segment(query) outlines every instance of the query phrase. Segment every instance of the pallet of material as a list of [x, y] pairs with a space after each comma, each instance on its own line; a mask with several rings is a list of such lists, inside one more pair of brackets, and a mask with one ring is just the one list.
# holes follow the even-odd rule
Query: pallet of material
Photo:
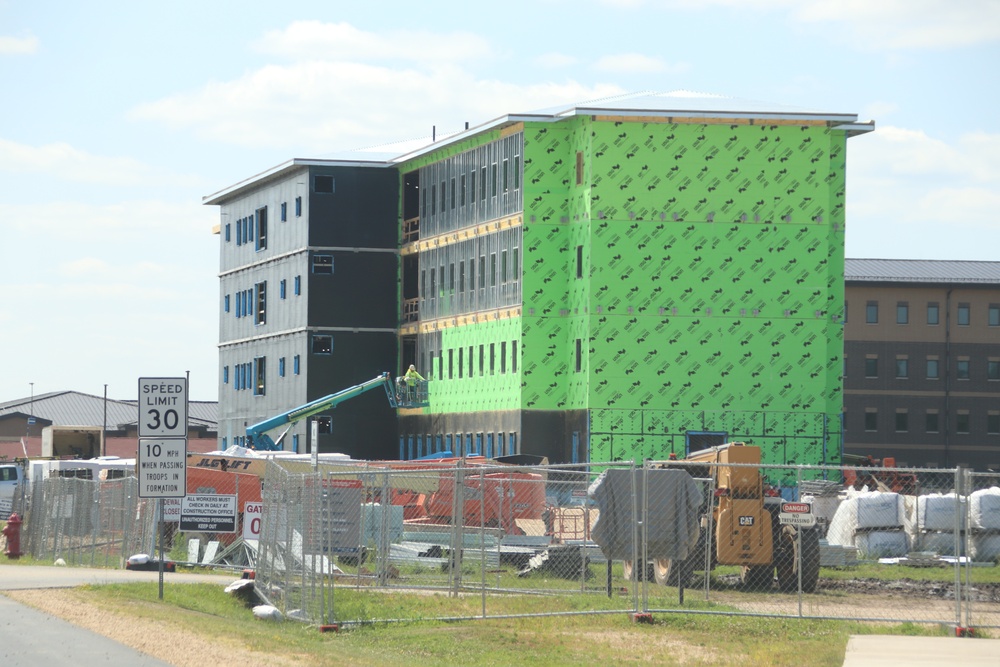
[[852, 567], [857, 565], [857, 556], [858, 550], [856, 547], [836, 545], [829, 544], [825, 539], [820, 539], [820, 567]]

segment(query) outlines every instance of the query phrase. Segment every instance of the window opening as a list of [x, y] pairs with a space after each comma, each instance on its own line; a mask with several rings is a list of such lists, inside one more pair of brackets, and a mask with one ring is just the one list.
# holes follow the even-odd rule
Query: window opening
[[878, 324], [878, 302], [868, 302], [866, 306], [866, 323], [873, 324]]
[[254, 370], [255, 376], [254, 391], [254, 395], [265, 396], [266, 363], [266, 357], [258, 357], [254, 359]]
[[318, 254], [313, 256], [312, 267], [312, 272], [318, 274], [334, 274], [334, 259], [332, 255], [322, 255]]
[[255, 318], [255, 324], [262, 325], [266, 323], [266, 282], [267, 281], [255, 284], [256, 299]]
[[328, 335], [314, 334], [312, 338], [312, 353], [319, 355], [328, 355], [332, 353], [332, 336]]
[[865, 431], [877, 431], [877, 419], [878, 415], [876, 411], [865, 411]]

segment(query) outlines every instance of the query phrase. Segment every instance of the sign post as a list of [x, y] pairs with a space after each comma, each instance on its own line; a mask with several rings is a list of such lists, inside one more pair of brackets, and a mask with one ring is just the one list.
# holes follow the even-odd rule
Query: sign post
[[137, 462], [138, 468], [139, 498], [157, 498], [158, 512], [159, 572], [159, 599], [163, 600], [164, 544], [164, 498], [185, 498], [188, 421], [188, 378], [149, 377], [139, 379], [138, 407], [139, 411], [138, 426], [139, 448]]

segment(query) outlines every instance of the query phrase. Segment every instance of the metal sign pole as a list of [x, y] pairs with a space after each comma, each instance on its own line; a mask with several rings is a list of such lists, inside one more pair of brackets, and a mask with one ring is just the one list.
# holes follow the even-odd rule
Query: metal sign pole
[[164, 593], [164, 505], [162, 497], [157, 499], [158, 511], [158, 531], [159, 553], [159, 600], [163, 601]]
[[159, 599], [163, 600], [164, 580], [164, 498], [186, 498], [186, 468], [189, 404], [188, 397], [189, 373], [183, 378], [139, 378], [138, 399], [139, 416], [137, 426], [139, 445], [137, 455], [137, 473], [140, 498], [153, 498], [157, 500], [157, 531], [159, 546]]

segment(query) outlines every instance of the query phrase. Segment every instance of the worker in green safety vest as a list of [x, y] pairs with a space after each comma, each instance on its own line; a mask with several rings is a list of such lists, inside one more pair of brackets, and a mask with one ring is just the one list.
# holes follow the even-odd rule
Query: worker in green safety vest
[[411, 364], [404, 376], [405, 381], [407, 386], [408, 400], [412, 401], [416, 399], [416, 384], [418, 380], [422, 381], [426, 380], [416, 371], [415, 365]]

